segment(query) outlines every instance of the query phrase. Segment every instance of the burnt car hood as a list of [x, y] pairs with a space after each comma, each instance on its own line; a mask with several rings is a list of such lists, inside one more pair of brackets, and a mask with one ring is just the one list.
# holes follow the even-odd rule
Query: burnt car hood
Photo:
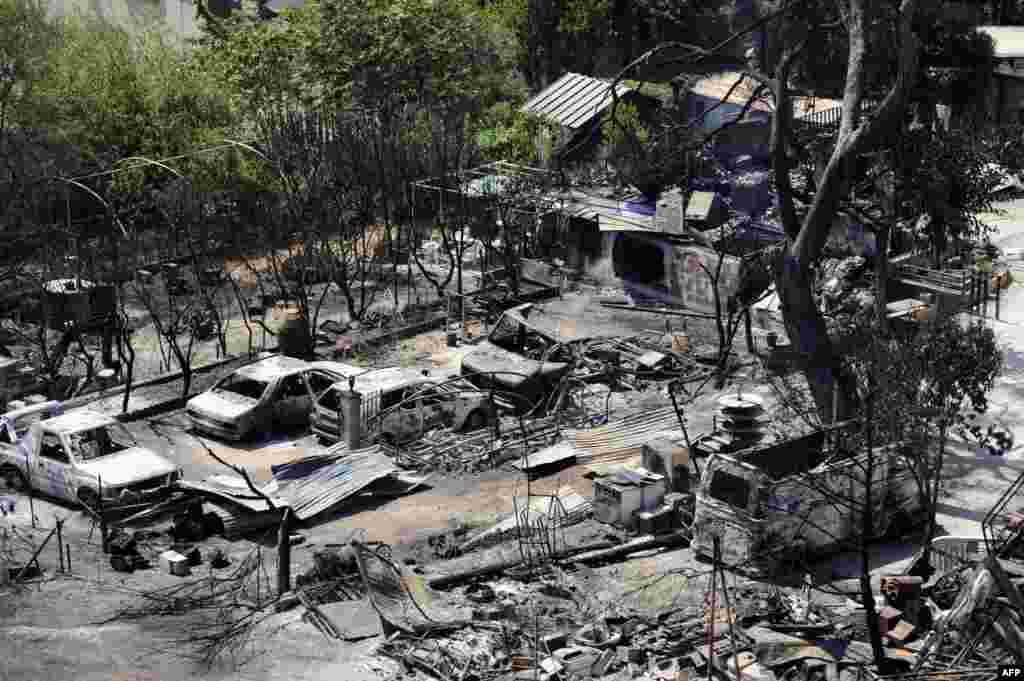
[[241, 417], [255, 409], [259, 403], [257, 400], [231, 392], [215, 390], [198, 395], [190, 400], [187, 404], [187, 409], [192, 410], [202, 415], [220, 420], [230, 421]]
[[556, 378], [567, 369], [568, 364], [564, 363], [535, 361], [499, 347], [485, 340], [474, 350], [466, 355], [462, 361], [462, 371], [463, 375], [481, 372], [496, 372], [494, 379], [497, 383], [513, 388], [520, 386], [530, 378], [539, 375], [545, 377]]
[[165, 457], [153, 451], [140, 447], [133, 447], [122, 451], [78, 464], [80, 469], [101, 479], [103, 487], [116, 487], [167, 475], [177, 470], [177, 466]]

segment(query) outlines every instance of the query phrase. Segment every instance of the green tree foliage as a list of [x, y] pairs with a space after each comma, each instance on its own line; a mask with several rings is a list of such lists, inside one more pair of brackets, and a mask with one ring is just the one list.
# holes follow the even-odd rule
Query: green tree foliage
[[61, 46], [51, 57], [51, 72], [39, 89], [54, 117], [50, 132], [92, 154], [106, 153], [115, 157], [136, 156], [164, 157], [178, 153], [208, 140], [210, 131], [230, 125], [230, 110], [218, 91], [217, 83], [185, 55], [181, 48], [156, 24], [132, 31], [111, 24], [96, 16], [78, 16], [61, 21]]
[[915, 171], [908, 173], [903, 189], [904, 200], [909, 201], [909, 215], [930, 215], [926, 233], [918, 236], [926, 237], [936, 253], [941, 253], [949, 246], [981, 236], [987, 228], [977, 220], [976, 213], [992, 209], [992, 191], [998, 184], [1001, 176], [992, 164], [994, 156], [986, 146], [980, 142], [975, 131], [921, 127], [908, 132], [903, 141], [911, 158], [906, 160]]
[[986, 443], [998, 433], [990, 429], [986, 434], [976, 423], [988, 408], [988, 397], [1003, 366], [1003, 356], [992, 330], [980, 323], [960, 323], [953, 318], [932, 322], [910, 339], [881, 335], [871, 329], [846, 358], [864, 391], [872, 378], [881, 389], [876, 400], [877, 432], [880, 437], [892, 440], [906, 437], [914, 430], [943, 420], [950, 429], [973, 436]]
[[477, 134], [477, 143], [483, 155], [493, 160], [503, 160], [525, 165], [536, 165], [542, 156], [550, 157], [559, 131], [558, 126], [540, 117], [521, 112], [516, 105], [508, 102], [499, 102], [483, 112], [476, 122], [476, 127], [480, 130]]
[[226, 19], [205, 15], [205, 31], [199, 39], [191, 60], [196, 67], [216, 76], [219, 87], [235, 109], [255, 121], [260, 111], [313, 104], [319, 95], [317, 74], [309, 70], [309, 53], [320, 42], [319, 2], [310, 2], [300, 8], [285, 10], [272, 21], [265, 21], [239, 12]]
[[44, 120], [48, 113], [48, 107], [42, 106], [37, 94], [38, 85], [46, 79], [52, 67], [51, 56], [60, 45], [61, 39], [59, 28], [47, 20], [45, 6], [36, 0], [0, 0], [0, 144], [4, 141], [3, 136], [10, 126], [20, 126], [30, 122]]
[[463, 0], [323, 0], [321, 19], [321, 39], [309, 44], [309, 62], [322, 80], [325, 99], [331, 103], [371, 106], [398, 101], [448, 100], [456, 99], [485, 101], [493, 95], [493, 74], [498, 65], [499, 56], [481, 14]]
[[611, 40], [610, 19], [612, 4], [611, 0], [500, 0], [493, 5], [492, 14], [515, 38], [517, 65], [533, 92], [542, 89], [568, 70], [590, 74], [594, 72], [597, 52], [602, 46], [607, 46]]

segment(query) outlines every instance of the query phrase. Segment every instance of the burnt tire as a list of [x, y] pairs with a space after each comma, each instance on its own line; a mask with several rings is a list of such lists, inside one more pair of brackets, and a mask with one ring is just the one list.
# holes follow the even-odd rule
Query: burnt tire
[[462, 430], [466, 432], [472, 432], [483, 429], [487, 424], [487, 417], [485, 413], [479, 409], [471, 412], [464, 421]]
[[96, 490], [89, 488], [81, 488], [77, 491], [76, 496], [81, 503], [91, 510], [95, 510], [99, 508], [99, 496]]
[[0, 470], [0, 480], [7, 489], [16, 492], [24, 492], [28, 490], [28, 484], [24, 474], [19, 470], [13, 466], [6, 466]]

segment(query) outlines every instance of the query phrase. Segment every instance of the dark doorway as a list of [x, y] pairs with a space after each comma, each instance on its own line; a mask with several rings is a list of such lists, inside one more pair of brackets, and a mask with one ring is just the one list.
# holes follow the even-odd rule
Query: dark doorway
[[667, 293], [666, 285], [666, 274], [662, 246], [657, 241], [641, 236], [637, 236], [627, 233], [618, 233], [613, 246], [612, 257], [615, 275], [623, 280], [626, 289], [634, 298], [653, 299], [663, 299]]

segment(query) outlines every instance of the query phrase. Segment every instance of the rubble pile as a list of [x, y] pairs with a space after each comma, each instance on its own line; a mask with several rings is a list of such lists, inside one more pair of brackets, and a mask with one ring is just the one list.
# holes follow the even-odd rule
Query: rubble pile
[[699, 676], [750, 681], [853, 679], [878, 679], [886, 675], [981, 669], [1019, 661], [1024, 649], [1017, 644], [1021, 613], [997, 601], [1008, 599], [987, 567], [980, 566], [957, 599], [956, 608], [939, 612], [933, 623], [930, 612], [937, 609], [920, 577], [898, 575], [882, 578], [876, 614], [883, 637], [886, 669], [878, 669], [864, 623], [865, 611], [858, 602], [815, 596], [810, 581], [795, 594], [776, 586], [751, 583], [705, 591], [703, 602], [648, 613], [620, 605], [610, 609], [593, 596], [586, 572], [538, 566], [525, 581], [503, 577], [458, 588], [445, 596], [449, 601], [465, 603], [472, 616], [426, 634], [397, 631], [379, 646], [378, 652], [435, 678], [564, 679], [598, 678], [665, 680]]
[[503, 418], [492, 428], [466, 433], [447, 428], [429, 431], [420, 440], [395, 450], [396, 462], [402, 467], [425, 472], [460, 473], [472, 473], [497, 467], [513, 458], [538, 450], [551, 444], [558, 437], [558, 426], [555, 417], [542, 417], [523, 421], [513, 418]]
[[831, 331], [835, 332], [850, 326], [863, 315], [871, 311], [875, 303], [874, 292], [871, 286], [871, 277], [865, 276], [868, 271], [869, 263], [864, 257], [858, 255], [839, 259], [834, 258], [824, 260], [816, 279], [816, 289], [822, 304], [822, 311]]

